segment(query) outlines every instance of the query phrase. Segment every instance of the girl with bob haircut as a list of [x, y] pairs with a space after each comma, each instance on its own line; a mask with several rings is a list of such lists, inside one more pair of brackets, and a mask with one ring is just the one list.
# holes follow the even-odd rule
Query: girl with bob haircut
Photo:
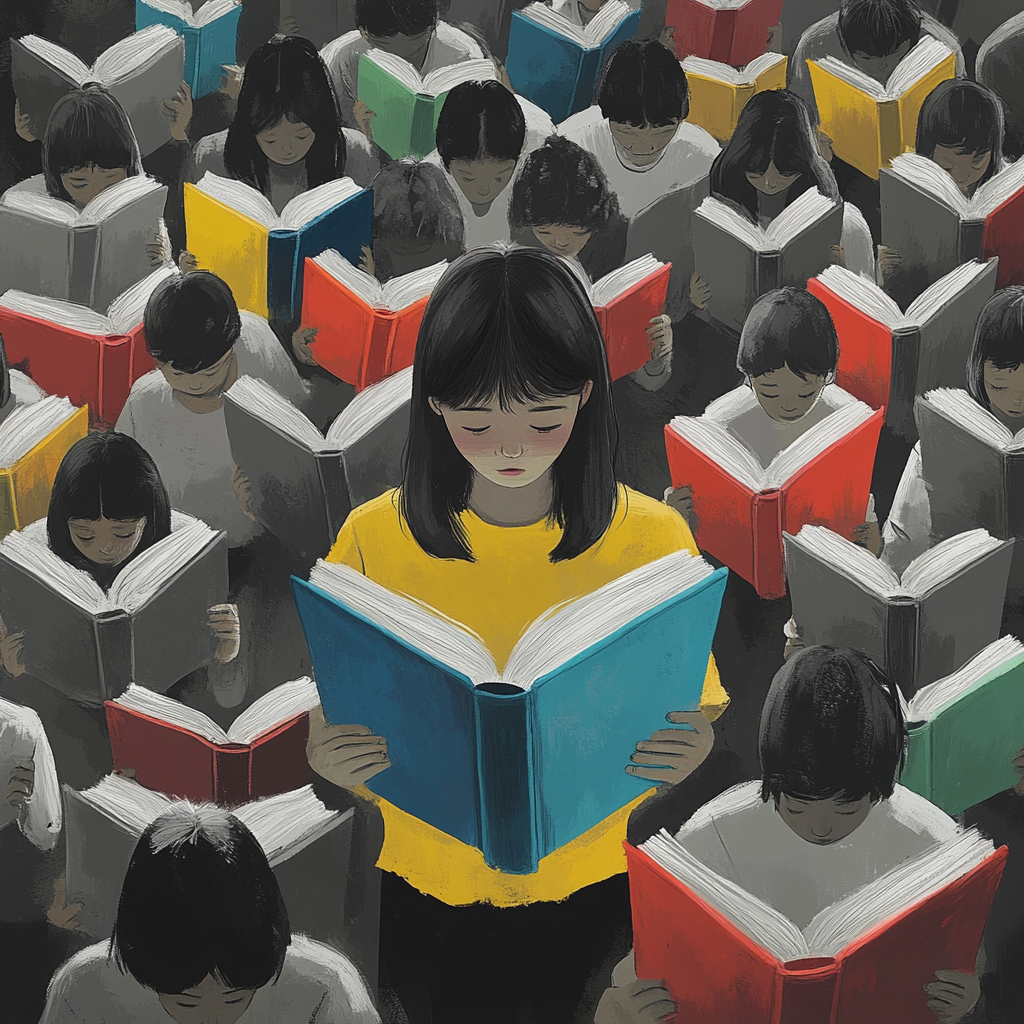
[[[574, 599], [657, 557], [682, 549], [698, 551], [684, 520], [664, 505], [615, 483], [616, 430], [604, 343], [592, 308], [575, 274], [558, 258], [540, 249], [487, 247], [465, 254], [448, 269], [429, 299], [418, 338], [404, 479], [401, 487], [352, 511], [327, 560], [347, 564], [384, 586], [426, 603], [479, 635], [502, 666], [524, 627], [554, 604]], [[382, 922], [401, 921], [401, 934], [384, 931], [382, 959], [393, 967], [396, 989], [426, 987], [435, 1020], [458, 1020], [495, 990], [506, 994], [515, 973], [517, 999], [503, 999], [502, 1022], [531, 1006], [538, 1019], [564, 1024], [583, 997], [586, 978], [629, 914], [624, 888], [613, 878], [624, 870], [621, 853], [630, 804], [580, 840], [548, 856], [533, 875], [511, 875], [487, 867], [477, 851], [375, 797], [384, 817]], [[386, 741], [363, 726], [325, 725], [320, 710], [311, 718], [310, 762], [316, 772], [350, 790], [389, 766]], [[694, 728], [694, 746], [669, 771], [645, 766], [665, 763], [663, 732], [641, 743], [627, 772], [641, 778], [680, 782], [704, 759], [712, 741], [706, 718], [716, 718], [728, 700], [710, 658], [701, 701], [705, 716], [670, 712], [669, 721]], [[610, 931], [595, 937], [592, 949], [568, 954], [571, 934], [594, 933], [589, 908], [599, 906]]]
[[124, 879], [112, 938], [87, 947], [62, 966], [50, 983], [43, 1024], [101, 1020], [113, 1024], [156, 1024], [169, 1020], [182, 1024], [199, 1021], [233, 1024], [244, 1016], [246, 1024], [275, 1024], [288, 1020], [350, 1021], [354, 1024], [380, 1024], [365, 985], [356, 968], [337, 951], [291, 931], [287, 910], [276, 878], [258, 842], [244, 824], [220, 807], [175, 803], [145, 829], [137, 845]]

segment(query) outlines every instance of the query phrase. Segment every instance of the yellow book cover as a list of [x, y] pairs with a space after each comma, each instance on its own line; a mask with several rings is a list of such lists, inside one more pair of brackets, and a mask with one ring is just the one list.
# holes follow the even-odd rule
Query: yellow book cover
[[[697, 70], [689, 67], [685, 67], [689, 91], [690, 110], [687, 120], [702, 127], [718, 141], [724, 142], [730, 138], [734, 132], [741, 112], [751, 97], [756, 93], [769, 90], [784, 89], [786, 85], [787, 59], [782, 60], [756, 75], [751, 82], [736, 83], [707, 70]], [[723, 65], [724, 75], [733, 70]], [[710, 61], [700, 61], [701, 65], [715, 63]]]
[[185, 183], [184, 196], [188, 249], [196, 258], [199, 268], [215, 273], [228, 284], [239, 308], [250, 311], [264, 318], [268, 317], [267, 282], [269, 230], [265, 226], [237, 211], [230, 206], [208, 195], [191, 183]]

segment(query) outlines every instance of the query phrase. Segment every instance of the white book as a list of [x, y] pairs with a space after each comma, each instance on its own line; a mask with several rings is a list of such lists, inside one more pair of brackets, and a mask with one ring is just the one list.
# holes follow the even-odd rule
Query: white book
[[769, 52], [756, 58], [743, 68], [738, 69], [726, 64], [705, 58], [692, 55], [685, 57], [681, 63], [684, 71], [688, 74], [693, 74], [739, 86], [756, 84], [757, 79], [761, 74], [786, 60], [785, 54]]
[[367, 58], [394, 78], [415, 94], [436, 97], [451, 90], [455, 85], [469, 81], [487, 81], [496, 79], [496, 70], [492, 60], [477, 58], [438, 68], [423, 75], [409, 62], [394, 54], [372, 47], [366, 53]]
[[60, 793], [53, 755], [41, 721], [37, 712], [0, 697], [0, 783], [6, 796], [6, 787], [13, 771], [18, 768], [31, 767], [34, 772], [33, 789], [23, 808], [10, 804], [6, 799], [0, 803], [0, 828], [17, 820], [23, 833], [38, 849], [47, 850], [52, 848], [61, 830], [62, 812]]
[[0, 423], [0, 469], [9, 470], [38, 444], [71, 418], [77, 410], [66, 397], [48, 396], [33, 404], [18, 406]]
[[923, 35], [919, 41], [893, 70], [884, 86], [866, 73], [830, 55], [814, 61], [818, 66], [852, 85], [879, 102], [897, 99], [945, 60], [953, 51], [945, 44], [929, 35]]
[[999, 451], [1009, 453], [1024, 449], [1024, 428], [1014, 434], [1006, 427], [988, 410], [984, 408], [962, 389], [940, 388], [927, 393], [921, 400], [924, 404], [943, 414], [990, 447]]
[[105, 189], [84, 207], [80, 209], [71, 203], [33, 190], [13, 188], [5, 191], [0, 199], [0, 206], [30, 214], [42, 219], [73, 227], [83, 227], [99, 224], [140, 199], [156, 192], [162, 187], [156, 180], [146, 175], [134, 175], [126, 178]]
[[699, 0], [703, 5], [716, 10], [738, 9], [744, 7], [753, 0]]
[[958, 188], [951, 175], [934, 161], [916, 153], [905, 153], [894, 158], [891, 165], [891, 173], [926, 192], [965, 220], [984, 219], [999, 206], [1024, 187], [1024, 160], [1009, 164], [977, 188], [973, 195], [969, 198]]
[[397, 276], [382, 284], [372, 275], [355, 266], [336, 250], [329, 249], [314, 257], [313, 261], [366, 303], [374, 308], [392, 312], [400, 311], [429, 295], [448, 267], [448, 261], [444, 260], [432, 265], [407, 274]]
[[199, 28], [211, 23], [217, 19], [233, 10], [240, 0], [208, 0], [195, 10], [189, 0], [142, 0], [146, 5], [156, 10], [175, 16], [187, 24]]
[[712, 196], [706, 197], [698, 208], [697, 214], [743, 241], [756, 252], [772, 252], [780, 250], [835, 208], [835, 203], [816, 188], [809, 188], [790, 204], [763, 229], [730, 205]]
[[521, 10], [521, 14], [532, 21], [575, 42], [583, 48], [588, 49], [600, 46], [618, 27], [622, 20], [630, 14], [632, 9], [624, 0], [610, 0], [595, 15], [587, 26], [576, 25], [546, 4], [537, 2], [531, 3]]

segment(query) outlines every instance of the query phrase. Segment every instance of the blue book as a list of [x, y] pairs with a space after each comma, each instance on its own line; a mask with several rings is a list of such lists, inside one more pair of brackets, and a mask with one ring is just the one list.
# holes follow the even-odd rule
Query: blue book
[[224, 65], [234, 65], [236, 57], [236, 41], [241, 5], [235, 0], [213, 0], [200, 4], [192, 4], [185, 0], [136, 0], [136, 29], [140, 30], [154, 24], [166, 25], [183, 37], [185, 46], [185, 69], [184, 78], [196, 98], [215, 92], [220, 88]]
[[391, 767], [370, 780], [370, 788], [398, 807], [480, 851], [490, 866], [512, 874], [536, 872], [540, 859], [573, 840], [637, 797], [650, 784], [624, 771], [638, 741], [665, 727], [668, 711], [698, 709], [728, 570], [713, 570], [702, 560], [682, 551], [645, 566], [538, 620], [525, 631], [501, 674], [480, 639], [421, 605], [388, 591], [348, 567], [318, 563], [308, 583], [294, 578], [292, 583], [327, 721], [362, 725], [387, 738]]
[[576, 25], [544, 3], [532, 3], [512, 15], [506, 66], [512, 86], [519, 93], [546, 111], [556, 124], [591, 105], [606, 62], [617, 47], [636, 36], [642, 11], [631, 9], [624, 0], [610, 0], [584, 29]]

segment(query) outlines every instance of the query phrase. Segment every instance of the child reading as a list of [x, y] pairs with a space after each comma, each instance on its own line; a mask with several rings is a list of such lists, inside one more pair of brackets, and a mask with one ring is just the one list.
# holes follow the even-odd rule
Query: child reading
[[174, 805], [144, 830], [124, 878], [113, 936], [81, 951], [58, 970], [50, 985], [42, 1024], [158, 1024], [215, 1021], [219, 1024], [280, 1024], [286, 1020], [380, 1024], [360, 972], [340, 952], [290, 931], [287, 911], [276, 877], [255, 837], [238, 819], [218, 807], [181, 802]]
[[[680, 829], [677, 838], [698, 860], [790, 918], [803, 929], [817, 913], [891, 869], [957, 834], [956, 823], [932, 803], [896, 783], [904, 763], [906, 732], [898, 689], [866, 655], [849, 649], [821, 646], [807, 648], [792, 657], [775, 675], [762, 710], [758, 743], [762, 779], [733, 788], [703, 807]], [[616, 984], [604, 994], [596, 1023], [664, 1019], [644, 1015], [644, 1007], [656, 1002], [663, 1016], [675, 1011], [670, 995], [657, 981], [637, 982], [629, 957], [617, 970]], [[941, 1021], [952, 1024], [970, 1014], [981, 993], [977, 974], [945, 970], [940, 966], [920, 997]], [[730, 834], [747, 837], [742, 849], [726, 850], [718, 828], [727, 817]]]
[[[662, 554], [696, 547], [683, 520], [655, 501], [616, 484], [613, 472], [616, 432], [604, 344], [591, 306], [577, 279], [563, 262], [541, 249], [484, 247], [460, 258], [434, 288], [418, 338], [404, 484], [351, 512], [329, 556], [473, 629], [502, 665], [526, 625], [552, 604], [579, 597]], [[481, 853], [375, 797], [385, 817], [382, 959], [392, 965], [401, 985], [427, 986], [435, 1020], [462, 1020], [498, 990], [501, 1005], [488, 1001], [488, 1020], [534, 1019], [565, 1024], [580, 1000], [584, 980], [627, 912], [624, 891], [614, 877], [624, 870], [621, 843], [633, 801], [575, 842], [547, 856], [533, 874], [510, 875], [486, 866]], [[343, 788], [356, 788], [389, 765], [387, 742], [362, 725], [324, 725], [321, 711], [311, 716], [310, 761], [317, 772]], [[677, 713], [668, 721], [697, 729], [699, 735], [668, 729], [639, 744], [626, 771], [641, 778], [674, 783], [686, 779], [710, 748], [709, 726], [702, 715]], [[728, 700], [710, 658], [700, 705], [714, 719]], [[580, 917], [600, 905], [601, 929]]]

